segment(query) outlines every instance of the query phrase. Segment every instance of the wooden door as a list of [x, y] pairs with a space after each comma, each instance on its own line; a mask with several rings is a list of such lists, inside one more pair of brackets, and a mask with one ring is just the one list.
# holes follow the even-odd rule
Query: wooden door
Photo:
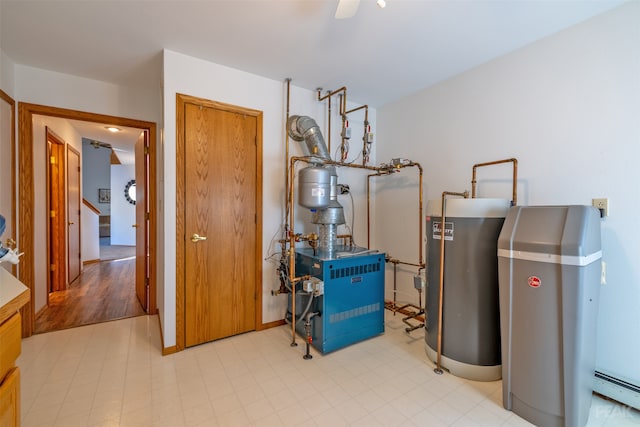
[[256, 326], [256, 272], [261, 270], [256, 261], [257, 183], [257, 156], [256, 141], [258, 125], [256, 117], [222, 108], [191, 104], [184, 104], [184, 230], [185, 307], [185, 346], [191, 346], [253, 330]]
[[149, 152], [148, 147], [149, 145], [147, 132], [142, 132], [139, 137], [135, 145], [135, 169], [136, 193], [136, 295], [145, 312], [149, 312], [149, 247], [148, 243], [149, 229], [149, 209], [147, 193], [148, 176]]
[[65, 142], [54, 134], [48, 127], [46, 131], [48, 160], [47, 187], [48, 210], [49, 222], [48, 227], [49, 279], [48, 291], [53, 292], [63, 290], [67, 288], [66, 259], [66, 232], [67, 226], [66, 221], [65, 182]]
[[80, 187], [81, 183], [80, 156], [79, 152], [68, 145], [67, 152], [67, 225], [68, 259], [68, 283], [72, 282], [81, 274], [81, 238], [80, 234], [81, 226], [81, 191]]

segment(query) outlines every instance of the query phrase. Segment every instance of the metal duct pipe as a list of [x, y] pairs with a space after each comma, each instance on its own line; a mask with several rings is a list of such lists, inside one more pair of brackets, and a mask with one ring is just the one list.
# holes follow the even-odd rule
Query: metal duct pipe
[[330, 156], [320, 129], [318, 125], [312, 117], [292, 115], [288, 120], [287, 127], [289, 136], [293, 139], [301, 143], [301, 147], [305, 156], [309, 156], [318, 157], [324, 160], [330, 160]]

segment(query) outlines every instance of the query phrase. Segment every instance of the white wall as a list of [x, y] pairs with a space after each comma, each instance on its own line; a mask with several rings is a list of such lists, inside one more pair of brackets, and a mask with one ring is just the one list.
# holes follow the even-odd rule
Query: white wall
[[[473, 164], [512, 157], [519, 159], [518, 202], [522, 205], [562, 204], [591, 204], [591, 198], [607, 197], [610, 201], [610, 216], [602, 221], [603, 256], [607, 266], [607, 284], [602, 287], [599, 315], [597, 369], [640, 384], [640, 333], [637, 328], [640, 323], [640, 229], [638, 225], [640, 169], [637, 165], [640, 152], [640, 2], [632, 2], [395, 103], [379, 109], [379, 152], [381, 156], [403, 155], [421, 162], [425, 168], [426, 186], [425, 199], [438, 198], [443, 190], [461, 191], [469, 188]], [[417, 224], [389, 221], [400, 210], [411, 209], [410, 188], [400, 181], [388, 185], [376, 200], [377, 226], [382, 244], [400, 253], [405, 250], [403, 238], [417, 234]], [[511, 166], [478, 169], [479, 197], [510, 197]], [[410, 288], [411, 284], [406, 277], [403, 286], [408, 297], [417, 298]], [[398, 142], [403, 149], [398, 153]]]
[[99, 203], [98, 189], [111, 189], [111, 167], [110, 160], [111, 150], [106, 148], [101, 147], [97, 149], [88, 144], [83, 143], [82, 160], [82, 171], [83, 197], [99, 209], [102, 215], [110, 215], [111, 211], [111, 203]]
[[[285, 104], [286, 92], [284, 81], [277, 81], [250, 74], [167, 50], [164, 51], [164, 146], [165, 224], [164, 229], [165, 241], [165, 260], [175, 259], [175, 202], [176, 174], [175, 153], [176, 118], [175, 113], [176, 93], [180, 93], [263, 111], [263, 259], [273, 251], [272, 239], [278, 239], [283, 216], [285, 139], [283, 131], [286, 114]], [[160, 314], [164, 335], [164, 346], [169, 347], [175, 345], [175, 275], [175, 262], [165, 262], [164, 266], [165, 288], [159, 303]], [[269, 293], [279, 286], [274, 265], [265, 259], [263, 266], [263, 323], [283, 319], [286, 302], [285, 296], [273, 297]], [[326, 103], [316, 102], [316, 93], [296, 88], [294, 79], [291, 89], [291, 114], [308, 115], [315, 118], [324, 129]], [[354, 198], [363, 200], [364, 177], [360, 183], [353, 183], [356, 191]], [[291, 155], [300, 155], [299, 146], [291, 145]], [[360, 241], [366, 240], [366, 224], [359, 229], [364, 229], [364, 236], [360, 234]], [[339, 128], [339, 119], [333, 118], [333, 129]], [[346, 172], [340, 176], [342, 182], [350, 181]], [[370, 111], [370, 122], [375, 123], [375, 111]], [[355, 115], [354, 123], [364, 120]], [[361, 216], [366, 206], [361, 206]], [[315, 229], [301, 230], [309, 233]], [[345, 205], [349, 208], [350, 202], [346, 201]], [[332, 141], [338, 141], [336, 134]]]
[[158, 123], [161, 116], [160, 95], [159, 89], [153, 89], [124, 87], [113, 84], [16, 64], [15, 68], [16, 82], [16, 96], [19, 101], [89, 112], [149, 121]]
[[124, 193], [124, 189], [126, 185], [130, 180], [135, 179], [135, 165], [111, 165], [111, 181], [110, 185], [111, 191], [111, 245], [124, 245], [135, 246], [136, 242], [136, 235], [135, 228], [131, 226], [136, 223], [136, 206], [128, 202], [125, 198]]
[[0, 50], [0, 89], [1, 89], [10, 96], [14, 98], [14, 65], [10, 58], [6, 56], [2, 50]]
[[92, 210], [83, 203], [81, 210], [81, 250], [82, 262], [100, 260], [99, 230], [99, 215]]
[[[11, 110], [10, 105], [3, 100], [0, 103], [0, 184], [0, 214], [4, 216], [6, 220], [6, 226], [5, 231], [1, 237], [3, 241], [10, 237], [17, 237], [17, 232], [13, 228], [12, 223], [13, 219], [17, 218], [16, 213], [11, 211], [11, 199], [12, 201], [11, 182]], [[12, 63], [0, 49], [0, 88], [9, 96], [13, 97], [13, 82]], [[3, 262], [2, 266], [9, 270], [12, 268], [11, 264]], [[17, 153], [13, 152], [16, 154], [15, 163], [17, 166]], [[16, 106], [14, 117], [17, 112]]]

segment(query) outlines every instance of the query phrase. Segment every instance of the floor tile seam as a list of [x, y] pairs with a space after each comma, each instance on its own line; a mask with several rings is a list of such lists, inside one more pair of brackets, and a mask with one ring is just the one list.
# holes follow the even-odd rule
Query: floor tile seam
[[[125, 377], [122, 382], [122, 389], [120, 393], [119, 418], [120, 420], [122, 417], [124, 405], [124, 396], [126, 384], [127, 371], [125, 369]], [[132, 345], [131, 338], [131, 324], [127, 329], [129, 336], [127, 340], [128, 343], [127, 348], [127, 364], [129, 360], [130, 350]], [[99, 385], [102, 382], [105, 371], [105, 359], [103, 358], [101, 366], [101, 369], [98, 381]], [[96, 390], [92, 406], [92, 409], [97, 407], [98, 394]], [[97, 328], [94, 328], [94, 334], [96, 330], [97, 332]], [[121, 331], [119, 327], [119, 333], [122, 333], [122, 329]]]

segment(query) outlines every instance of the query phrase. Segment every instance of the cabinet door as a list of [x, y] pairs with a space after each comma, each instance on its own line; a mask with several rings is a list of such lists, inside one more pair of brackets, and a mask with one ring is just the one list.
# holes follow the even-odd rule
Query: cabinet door
[[21, 351], [21, 318], [19, 313], [17, 313], [0, 325], [0, 382], [8, 374], [11, 369], [15, 367], [15, 362]]
[[0, 385], [0, 427], [19, 426], [20, 424], [19, 385], [19, 368], [14, 368], [6, 377]]

